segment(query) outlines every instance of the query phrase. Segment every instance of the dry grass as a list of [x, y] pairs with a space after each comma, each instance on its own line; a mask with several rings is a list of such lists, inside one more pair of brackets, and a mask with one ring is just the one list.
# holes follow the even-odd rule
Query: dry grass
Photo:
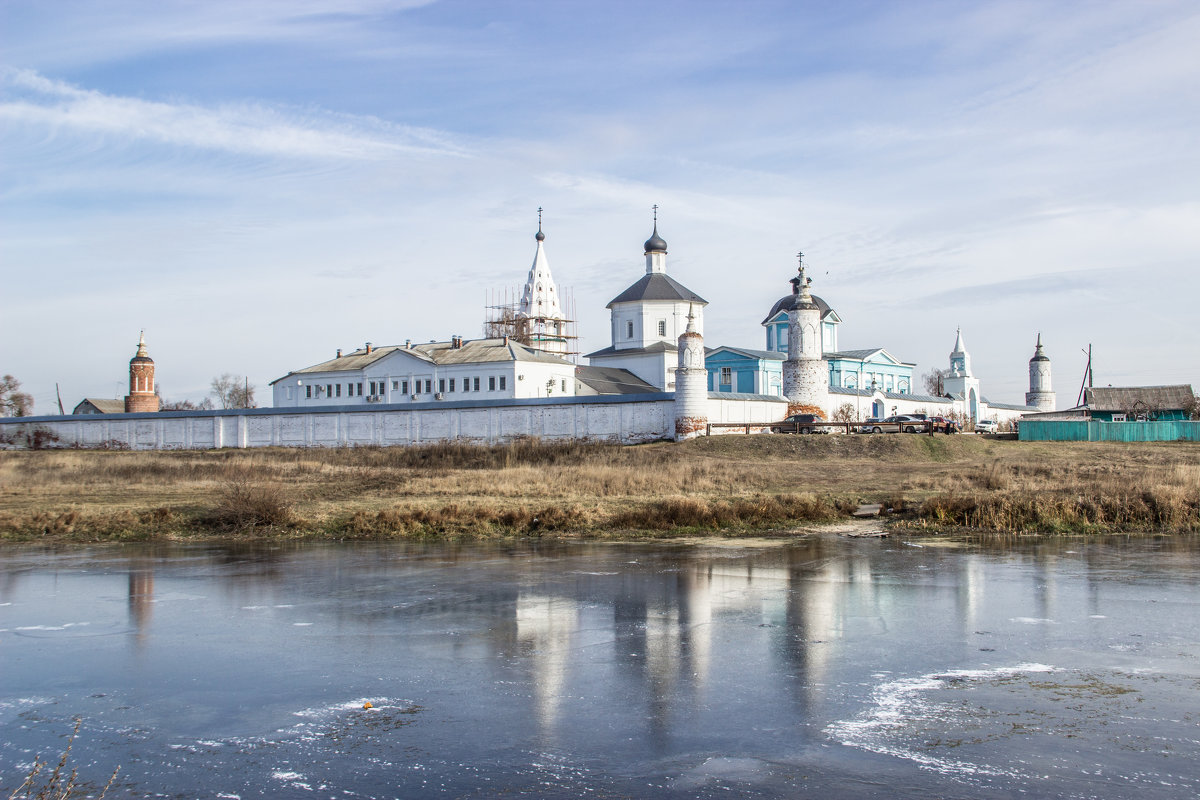
[[614, 531], [740, 530], [789, 527], [801, 522], [827, 520], [870, 501], [909, 515], [907, 525], [926, 528], [965, 527], [1017, 532], [1040, 530], [1200, 530], [1200, 446], [1186, 443], [1110, 444], [1019, 443], [962, 436], [730, 436], [630, 447], [602, 444], [520, 442], [490, 447], [450, 444], [419, 448], [287, 449], [164, 452], [0, 451], [0, 538], [81, 540], [179, 538], [213, 534], [329, 537], [551, 535], [610, 535]]

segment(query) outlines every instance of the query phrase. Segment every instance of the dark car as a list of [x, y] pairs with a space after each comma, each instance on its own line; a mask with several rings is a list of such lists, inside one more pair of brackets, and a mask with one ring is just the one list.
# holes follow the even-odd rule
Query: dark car
[[940, 416], [930, 417], [929, 421], [933, 426], [933, 431], [948, 434], [958, 433], [961, 432], [961, 425], [952, 419]]
[[807, 434], [828, 432], [820, 423], [824, 421], [819, 417], [812, 414], [794, 414], [771, 426], [771, 432], [776, 433], [796, 433]]

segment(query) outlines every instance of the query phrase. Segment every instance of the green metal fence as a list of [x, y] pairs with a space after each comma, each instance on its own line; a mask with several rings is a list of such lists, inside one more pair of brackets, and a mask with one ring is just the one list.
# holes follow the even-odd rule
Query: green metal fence
[[1113, 422], [1093, 420], [1022, 420], [1019, 425], [1019, 440], [1024, 441], [1105, 441], [1128, 442], [1159, 441], [1200, 441], [1200, 421], [1170, 420], [1147, 422]]

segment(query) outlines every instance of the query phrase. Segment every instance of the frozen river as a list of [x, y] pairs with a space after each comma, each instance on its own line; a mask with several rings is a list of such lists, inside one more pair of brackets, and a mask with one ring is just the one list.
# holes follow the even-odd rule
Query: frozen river
[[76, 717], [83, 720], [72, 758], [83, 779], [101, 783], [122, 764], [114, 797], [259, 798], [439, 798], [443, 797], [1196, 798], [1200, 793], [1200, 542], [1196, 538], [1058, 539], [1008, 546], [821, 537], [784, 545], [470, 544], [269, 545], [245, 548], [120, 546], [62, 551], [11, 547], [0, 550], [0, 785], [6, 798], [37, 753], [57, 758]]

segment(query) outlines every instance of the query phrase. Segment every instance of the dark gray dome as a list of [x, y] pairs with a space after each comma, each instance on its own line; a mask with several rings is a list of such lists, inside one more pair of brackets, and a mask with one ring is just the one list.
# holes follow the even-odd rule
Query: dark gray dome
[[540, 227], [535, 237], [536, 241], [541, 242], [545, 240], [545, 236]]
[[[799, 294], [794, 293], [786, 295], [778, 300], [773, 306], [763, 322], [764, 324], [768, 321], [775, 317], [778, 313], [791, 311], [795, 308], [802, 308], [804, 303], [801, 303]], [[815, 295], [811, 295], [812, 301], [820, 311], [822, 320], [832, 311], [831, 307], [821, 298]]]
[[658, 234], [656, 222], [654, 228], [652, 235], [644, 244], [644, 248], [645, 252], [654, 252], [658, 251], [667, 252], [667, 242]]

